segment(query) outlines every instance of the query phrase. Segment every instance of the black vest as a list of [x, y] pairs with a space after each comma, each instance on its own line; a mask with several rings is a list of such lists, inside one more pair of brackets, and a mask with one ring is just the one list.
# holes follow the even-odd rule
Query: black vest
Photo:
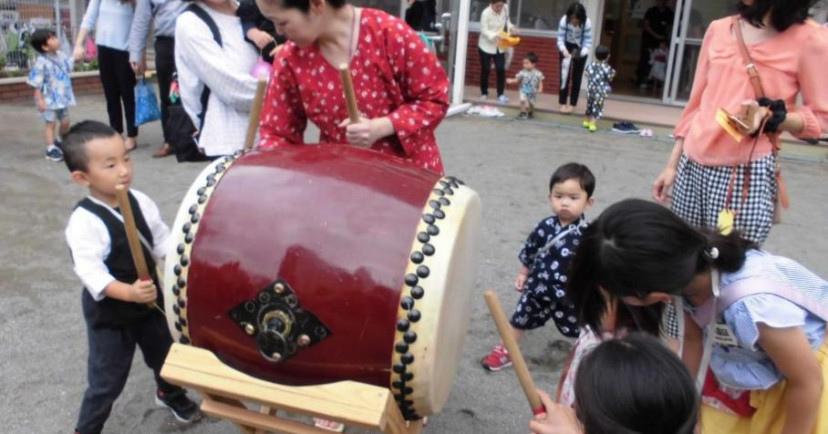
[[[79, 202], [76, 206], [87, 210], [102, 220], [109, 233], [111, 244], [110, 252], [104, 262], [110, 274], [117, 280], [124, 283], [131, 284], [138, 279], [137, 273], [129, 246], [124, 223], [119, 219], [107, 208], [94, 202], [88, 197]], [[83, 289], [83, 308], [85, 317], [93, 327], [118, 327], [132, 324], [149, 316], [156, 313], [156, 309], [143, 304], [128, 302], [106, 297], [97, 302], [93, 299], [88, 290]], [[150, 244], [154, 245], [151, 231], [134, 196], [129, 192], [129, 198], [138, 231]], [[142, 249], [151, 275], [156, 287], [160, 288], [155, 271], [155, 262], [151, 251], [142, 242]], [[156, 302], [159, 306], [163, 306], [162, 296], [159, 290]]]

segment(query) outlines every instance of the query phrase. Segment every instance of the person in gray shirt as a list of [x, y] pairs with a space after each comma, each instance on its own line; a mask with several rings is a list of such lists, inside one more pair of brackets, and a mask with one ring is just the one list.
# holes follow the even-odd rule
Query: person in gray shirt
[[165, 143], [152, 154], [156, 158], [165, 157], [173, 153], [169, 142], [170, 135], [167, 126], [167, 121], [171, 102], [169, 96], [171, 82], [175, 71], [174, 38], [176, 21], [179, 15], [188, 5], [180, 0], [136, 0], [134, 16], [129, 37], [129, 55], [132, 68], [138, 74], [143, 74], [146, 68], [146, 43], [152, 20], [154, 20], [154, 31], [155, 63], [161, 102], [161, 120]]

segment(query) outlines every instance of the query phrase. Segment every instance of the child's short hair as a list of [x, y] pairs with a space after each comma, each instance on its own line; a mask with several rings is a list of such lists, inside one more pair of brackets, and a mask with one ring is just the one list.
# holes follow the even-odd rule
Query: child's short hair
[[595, 56], [597, 60], [604, 61], [609, 57], [610, 52], [608, 47], [604, 45], [598, 45], [595, 50]]
[[40, 53], [44, 53], [43, 46], [47, 44], [48, 39], [53, 36], [57, 36], [55, 32], [49, 29], [38, 29], [33, 32], [30, 38], [30, 43], [35, 50]]
[[534, 65], [538, 64], [539, 59], [536, 53], [529, 51], [524, 57], [524, 59], [528, 60]]
[[587, 193], [588, 198], [591, 197], [594, 191], [596, 181], [594, 176], [587, 166], [577, 163], [568, 163], [557, 168], [550, 179], [549, 188], [550, 193], [555, 185], [571, 179], [577, 179], [580, 183], [581, 188], [585, 190]]
[[70, 172], [78, 171], [87, 172], [88, 156], [86, 150], [86, 144], [91, 141], [97, 139], [109, 138], [118, 134], [115, 130], [108, 125], [97, 121], [87, 120], [78, 123], [72, 126], [66, 135], [63, 136], [62, 148], [64, 155], [64, 160]]

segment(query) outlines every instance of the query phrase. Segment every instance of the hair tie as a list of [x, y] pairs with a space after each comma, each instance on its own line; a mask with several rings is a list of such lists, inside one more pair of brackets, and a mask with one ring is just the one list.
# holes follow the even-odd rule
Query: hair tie
[[713, 260], [717, 259], [719, 256], [719, 251], [716, 247], [712, 247], [706, 251], [705, 254], [708, 258], [708, 259]]

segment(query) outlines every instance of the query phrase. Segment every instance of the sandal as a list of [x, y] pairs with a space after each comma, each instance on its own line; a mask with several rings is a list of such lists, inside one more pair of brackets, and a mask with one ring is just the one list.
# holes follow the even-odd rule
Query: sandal
[[165, 143], [155, 151], [152, 155], [153, 158], [163, 158], [172, 155], [172, 149], [169, 143]]
[[314, 426], [321, 429], [333, 432], [343, 432], [345, 427], [342, 423], [325, 419], [319, 418], [313, 418], [314, 422]]

